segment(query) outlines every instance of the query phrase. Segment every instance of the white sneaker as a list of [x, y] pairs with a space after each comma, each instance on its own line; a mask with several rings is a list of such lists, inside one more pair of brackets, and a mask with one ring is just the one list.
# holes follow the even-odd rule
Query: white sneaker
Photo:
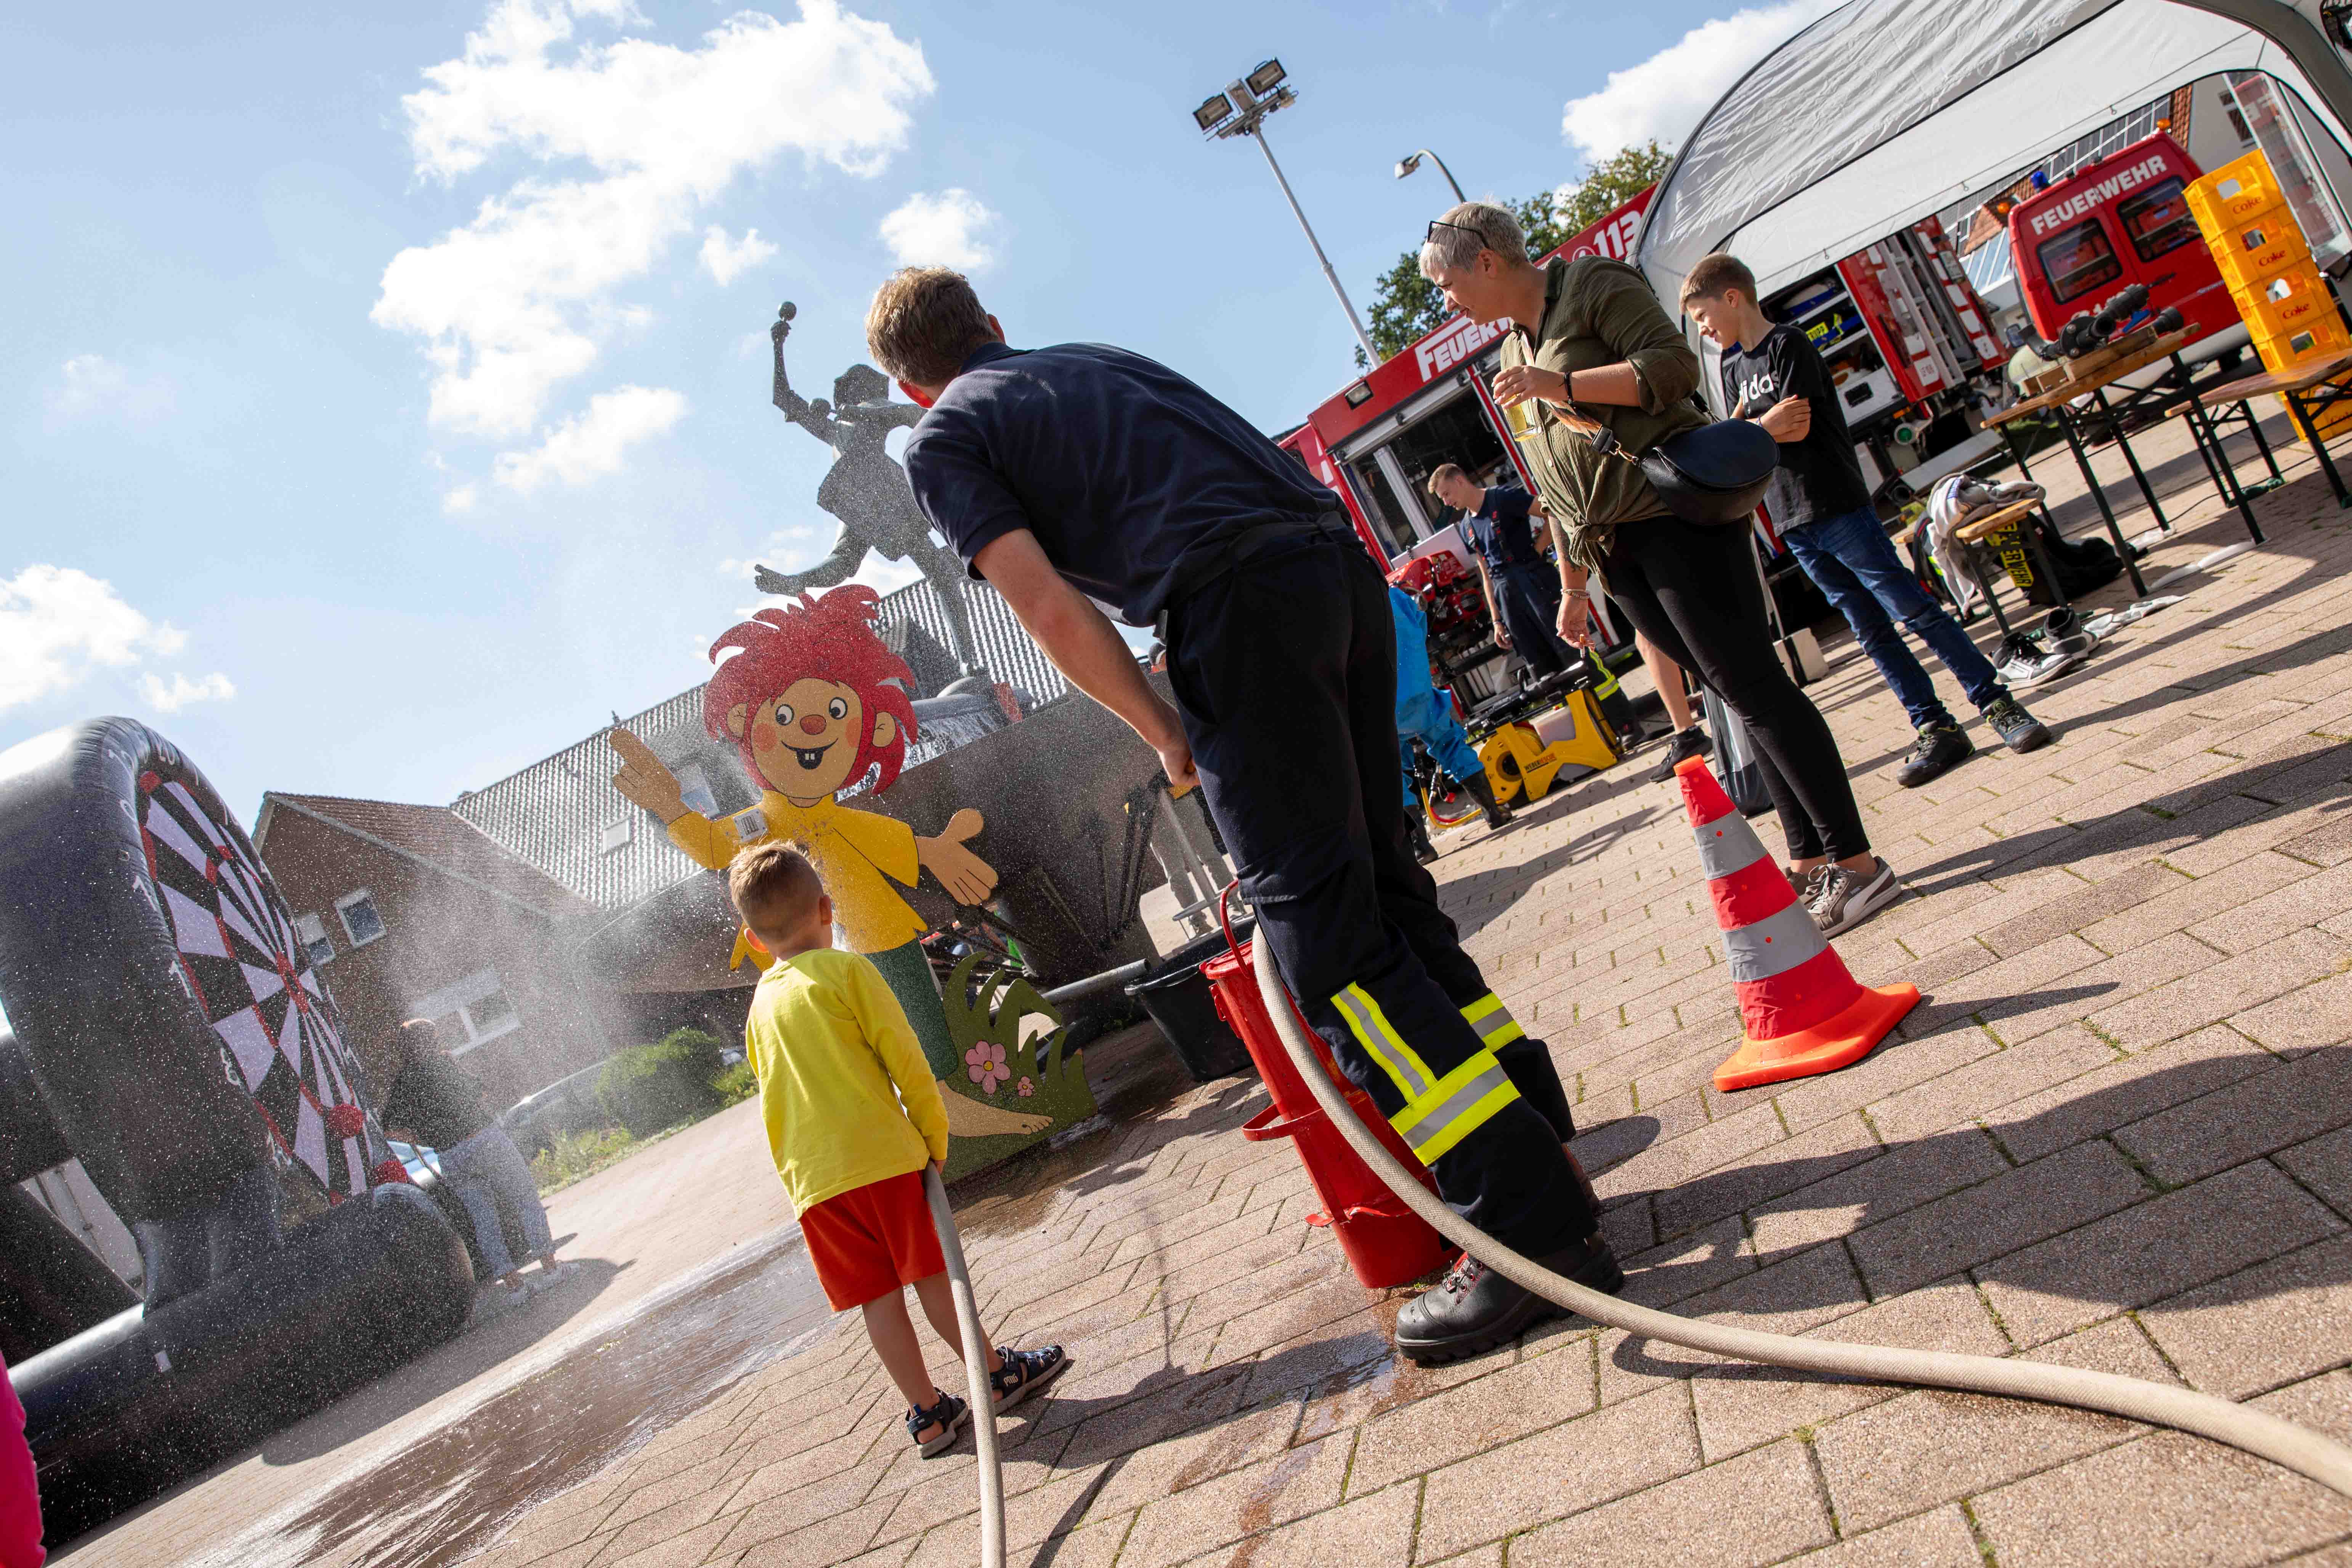
[[558, 1264], [552, 1273], [542, 1270], [536, 1270], [525, 1279], [525, 1289], [534, 1295], [554, 1288], [570, 1280], [578, 1271], [578, 1266], [575, 1262], [567, 1261]]

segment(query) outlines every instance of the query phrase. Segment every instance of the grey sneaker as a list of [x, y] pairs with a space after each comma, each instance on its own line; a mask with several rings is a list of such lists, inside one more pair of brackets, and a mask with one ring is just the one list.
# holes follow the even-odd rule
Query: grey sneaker
[[2046, 726], [2033, 717], [2013, 696], [2004, 693], [1981, 710], [1984, 719], [2011, 750], [2021, 753], [2033, 751], [2050, 743], [2053, 737]]
[[1808, 906], [1823, 937], [1833, 937], [1865, 920], [1898, 898], [1903, 889], [1891, 867], [1881, 858], [1874, 858], [1874, 871], [1867, 876], [1854, 873], [1832, 863], [1823, 868]]

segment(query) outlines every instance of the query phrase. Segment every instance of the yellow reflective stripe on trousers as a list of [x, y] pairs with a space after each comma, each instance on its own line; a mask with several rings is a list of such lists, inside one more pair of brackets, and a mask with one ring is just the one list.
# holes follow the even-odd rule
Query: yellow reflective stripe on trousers
[[1479, 1034], [1486, 1047], [1491, 1050], [1525, 1037], [1525, 1031], [1511, 1016], [1496, 994], [1491, 992], [1462, 1009], [1463, 1016]]
[[1434, 1075], [1390, 1024], [1376, 1001], [1353, 983], [1332, 997], [1332, 1001], [1369, 1055], [1392, 1080], [1409, 1107], [1429, 1093], [1434, 1086]]
[[1503, 1107], [1519, 1098], [1516, 1089], [1492, 1051], [1483, 1050], [1447, 1074], [1430, 1090], [1390, 1121], [1424, 1164], [1433, 1163]]

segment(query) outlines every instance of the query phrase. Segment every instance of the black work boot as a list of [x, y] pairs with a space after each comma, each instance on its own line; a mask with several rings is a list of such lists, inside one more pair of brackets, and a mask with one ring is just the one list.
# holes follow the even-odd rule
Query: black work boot
[[1921, 726], [1914, 747], [1905, 757], [1897, 769], [1896, 781], [1903, 787], [1918, 787], [1942, 775], [1970, 757], [1976, 748], [1959, 726], [1948, 718]]
[[[1530, 1326], [1559, 1314], [1560, 1309], [1466, 1256], [1433, 1288], [1406, 1304], [1400, 1313], [1395, 1332], [1395, 1345], [1407, 1358], [1423, 1364], [1443, 1363], [1478, 1354], [1510, 1342]], [[1623, 1287], [1624, 1275], [1606, 1243], [1596, 1234], [1581, 1244], [1536, 1260], [1545, 1268], [1596, 1289], [1613, 1295]]]
[[1425, 821], [1417, 812], [1408, 822], [1409, 845], [1417, 862], [1423, 864], [1433, 863], [1440, 856], [1430, 837]]
[[1512, 809], [1496, 799], [1487, 774], [1482, 770], [1467, 779], [1461, 781], [1465, 789], [1480, 808], [1486, 823], [1490, 828], [1499, 827], [1513, 820]]

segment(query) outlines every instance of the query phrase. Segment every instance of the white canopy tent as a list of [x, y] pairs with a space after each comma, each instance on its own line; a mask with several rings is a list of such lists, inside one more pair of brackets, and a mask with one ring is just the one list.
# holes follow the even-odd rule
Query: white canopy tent
[[[2352, 77], [2303, 14], [2274, 0], [2218, 0], [2221, 6], [2258, 16], [2286, 43], [2212, 10], [2163, 0], [1853, 0], [1782, 44], [1732, 89], [1689, 135], [1648, 211], [1635, 257], [1663, 300], [1676, 300], [1682, 279], [1699, 258], [1723, 248], [1738, 253], [1767, 293], [2012, 176], [2043, 154], [2174, 89], [2220, 70], [2266, 71], [2302, 97], [2321, 129], [2352, 145], [2330, 102], [2352, 108]], [[2328, 79], [2314, 86], [2286, 46]]]

